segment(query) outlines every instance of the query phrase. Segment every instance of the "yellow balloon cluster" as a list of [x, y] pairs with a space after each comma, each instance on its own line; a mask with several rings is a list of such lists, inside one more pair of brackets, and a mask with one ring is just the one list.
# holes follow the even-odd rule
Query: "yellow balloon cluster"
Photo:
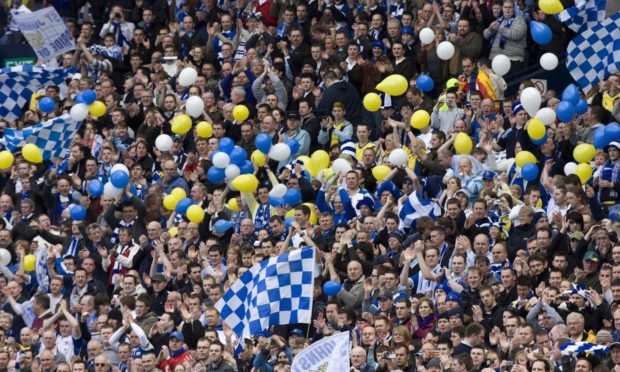
[[454, 141], [454, 145], [455, 149], [458, 154], [468, 154], [472, 151], [473, 147], [473, 142], [472, 140], [467, 134], [463, 133], [458, 133]]
[[246, 120], [249, 116], [249, 112], [248, 108], [244, 105], [236, 105], [233, 109], [233, 118], [238, 122], [242, 122]]
[[573, 151], [573, 156], [576, 161], [580, 163], [586, 163], [590, 161], [594, 158], [596, 151], [595, 147], [591, 144], [583, 143], [576, 146]]
[[403, 76], [399, 74], [392, 74], [379, 83], [375, 88], [380, 91], [388, 94], [391, 96], [399, 96], [405, 94], [409, 86], [407, 79]]
[[207, 138], [211, 137], [213, 133], [213, 129], [211, 124], [205, 121], [202, 121], [197, 124], [195, 128], [196, 130], [197, 135], [202, 138]]
[[88, 106], [89, 112], [92, 116], [97, 117], [102, 117], [106, 112], [106, 107], [104, 103], [100, 101], [96, 100], [92, 104]]
[[515, 157], [515, 161], [517, 165], [517, 166], [522, 168], [525, 164], [531, 163], [535, 164], [537, 163], [537, 159], [534, 154], [528, 151], [521, 150]]
[[424, 128], [429, 125], [430, 121], [430, 116], [428, 112], [424, 110], [419, 110], [412, 114], [410, 121], [410, 124], [413, 128], [420, 129]]
[[173, 133], [178, 134], [185, 134], [190, 130], [192, 126], [192, 120], [188, 115], [182, 114], [174, 117], [171, 122], [171, 129]]
[[256, 192], [259, 182], [257, 178], [252, 174], [244, 174], [236, 177], [232, 182], [232, 186], [237, 190], [241, 192]]
[[34, 144], [26, 144], [22, 149], [22, 155], [26, 161], [37, 164], [43, 162], [43, 158], [42, 153], [38, 146]]
[[0, 170], [7, 170], [11, 168], [13, 164], [14, 160], [14, 158], [13, 154], [9, 151], [5, 150], [5, 151], [0, 152]]
[[378, 111], [381, 107], [381, 102], [382, 104], [381, 97], [377, 94], [373, 92], [366, 94], [363, 100], [363, 104], [366, 109], [370, 112], [374, 112]]

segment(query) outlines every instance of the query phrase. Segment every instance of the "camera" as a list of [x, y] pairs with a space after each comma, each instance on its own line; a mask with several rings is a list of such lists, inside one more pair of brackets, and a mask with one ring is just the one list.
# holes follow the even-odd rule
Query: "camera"
[[383, 358], [388, 359], [395, 359], [395, 354], [393, 353], [391, 353], [387, 351], [383, 353]]

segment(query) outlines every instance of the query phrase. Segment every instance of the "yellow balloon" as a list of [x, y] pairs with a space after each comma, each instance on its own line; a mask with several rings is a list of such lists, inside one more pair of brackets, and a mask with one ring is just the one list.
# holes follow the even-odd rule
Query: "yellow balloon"
[[330, 163], [330, 157], [328, 153], [326, 151], [322, 150], [317, 150], [311, 155], [311, 159], [313, 163], [313, 165], [316, 169], [318, 173], [319, 172], [324, 169], [328, 168]]
[[207, 138], [211, 137], [213, 133], [213, 129], [211, 124], [205, 121], [202, 121], [197, 124], [195, 129], [198, 136], [202, 138]]
[[407, 79], [403, 76], [398, 74], [392, 74], [386, 78], [376, 86], [376, 89], [392, 96], [399, 96], [405, 94], [409, 86]]
[[92, 104], [88, 106], [89, 112], [92, 116], [97, 117], [102, 117], [106, 112], [106, 107], [104, 103], [100, 101], [96, 100]]
[[300, 155], [302, 156], [298, 156], [296, 160], [298, 160], [302, 161], [305, 167], [307, 168], [311, 162], [311, 158], [310, 157], [305, 155]]
[[238, 122], [242, 122], [246, 120], [249, 116], [249, 112], [248, 108], [244, 105], [236, 105], [233, 109], [233, 118]]
[[425, 128], [430, 122], [430, 116], [428, 112], [424, 110], [419, 110], [412, 114], [410, 121], [410, 125], [414, 128], [419, 129]]
[[177, 199], [174, 194], [169, 194], [164, 197], [163, 202], [164, 207], [169, 211], [174, 211], [180, 199]]
[[378, 111], [381, 107], [382, 101], [381, 102], [381, 97], [377, 94], [373, 92], [366, 94], [363, 100], [363, 104], [366, 109], [370, 112], [374, 112]]
[[187, 208], [186, 214], [188, 219], [192, 222], [197, 223], [201, 223], [204, 219], [204, 211], [200, 206], [196, 205], [192, 205]]
[[179, 201], [187, 197], [187, 195], [184, 189], [180, 187], [177, 187], [172, 190], [170, 194], [172, 195]]
[[24, 257], [24, 269], [28, 272], [30, 272], [35, 271], [37, 258], [35, 255], [29, 254]]
[[446, 83], [446, 88], [451, 88], [457, 86], [459, 84], [458, 79], [454, 78], [450, 78]]
[[581, 183], [584, 184], [592, 177], [593, 173], [591, 166], [587, 163], [579, 163], [576, 168], [575, 173], [580, 179]]
[[14, 158], [13, 154], [9, 151], [5, 150], [5, 151], [0, 152], [0, 170], [6, 170], [10, 168], [13, 164], [14, 160]]
[[228, 200], [227, 205], [228, 208], [233, 211], [239, 211], [240, 209], [238, 203], [237, 198], [232, 198]]
[[177, 227], [175, 225], [168, 230], [168, 232], [170, 235], [170, 236], [174, 237], [178, 236], [178, 232], [179, 232]]
[[331, 167], [326, 169], [325, 168], [324, 177], [326, 180], [333, 176], [334, 176], [334, 172], [332, 168]]
[[561, 12], [565, 9], [559, 0], [540, 0], [539, 2], [539, 6], [542, 11], [547, 14], [551, 15], [556, 14]]
[[173, 133], [178, 134], [185, 134], [190, 130], [192, 126], [192, 120], [188, 115], [182, 114], [174, 117], [171, 122], [171, 129]]
[[252, 174], [244, 174], [236, 177], [232, 182], [232, 186], [237, 190], [243, 192], [255, 192], [258, 186], [259, 182], [257, 178]]
[[594, 157], [596, 152], [595, 148], [592, 144], [588, 144], [584, 143], [585, 144], [580, 144], [575, 147], [573, 151], [573, 156], [575, 160], [579, 163], [585, 163], [591, 161]]
[[389, 166], [385, 165], [376, 165], [372, 170], [372, 174], [377, 181], [378, 182], [383, 182], [383, 181], [387, 175], [391, 172], [391, 168]]
[[293, 209], [295, 208], [291, 209], [285, 214], [285, 218], [295, 217], [295, 209]]
[[468, 154], [472, 151], [473, 147], [473, 142], [472, 140], [467, 134], [463, 133], [458, 133], [455, 139], [454, 144], [455, 149], [458, 154]]
[[530, 138], [534, 140], [539, 140], [543, 138], [546, 133], [546, 129], [544, 123], [540, 120], [539, 119], [534, 117], [527, 124], [527, 132]]
[[523, 151], [522, 149], [515, 157], [515, 161], [517, 165], [517, 166], [522, 168], [525, 164], [531, 163], [535, 164], [537, 163], [537, 159], [534, 154], [528, 151]]
[[316, 208], [314, 204], [309, 202], [304, 203], [302, 204], [310, 208], [311, 212], [310, 219], [309, 217], [309, 222], [312, 224], [317, 224], [318, 222], [318, 216], [316, 213]]
[[37, 164], [37, 163], [41, 163], [43, 160], [42, 154], [40, 148], [33, 144], [26, 144], [22, 149], [22, 154], [25, 160], [29, 162]]
[[260, 151], [255, 149], [251, 155], [251, 160], [256, 166], [260, 167], [265, 165], [266, 161], [266, 155]]

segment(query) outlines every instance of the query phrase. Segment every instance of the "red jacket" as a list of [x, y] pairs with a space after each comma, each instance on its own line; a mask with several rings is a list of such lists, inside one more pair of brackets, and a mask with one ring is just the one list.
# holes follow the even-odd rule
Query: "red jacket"
[[191, 354], [186, 350], [184, 350], [179, 353], [179, 352], [174, 356], [171, 355], [168, 359], [161, 361], [156, 367], [166, 372], [173, 372], [174, 368], [178, 365], [182, 364], [187, 360], [191, 358]]

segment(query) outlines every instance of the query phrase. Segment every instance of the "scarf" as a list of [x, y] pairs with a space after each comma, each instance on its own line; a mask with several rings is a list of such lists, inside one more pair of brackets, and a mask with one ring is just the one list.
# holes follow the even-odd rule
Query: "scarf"
[[[601, 181], [602, 180], [608, 181], [616, 183], [620, 182], [620, 160], [616, 160], [615, 162], [608, 160], [603, 166], [600, 177]], [[605, 204], [614, 204], [619, 197], [618, 192], [613, 188], [606, 187], [608, 188], [599, 188], [599, 197], [601, 201]]]
[[[500, 35], [499, 48], [504, 49], [507, 39], [504, 35]], [[512, 23], [516, 18], [515, 14], [513, 16], [508, 19], [506, 24], [503, 26], [507, 29], [510, 29]], [[498, 24], [501, 26], [505, 19], [503, 16], [502, 16], [497, 19]], [[491, 39], [490, 46], [492, 47], [497, 36], [497, 32], [494, 37]]]
[[270, 206], [267, 204], [260, 204], [256, 212], [254, 227], [255, 227], [255, 231], [260, 231], [261, 229], [265, 229], [269, 230], [268, 222], [270, 218]]
[[77, 256], [79, 250], [79, 246], [82, 238], [81, 236], [73, 236], [70, 242], [66, 252], [64, 256], [66, 256], [65, 257], [69, 255], [74, 257], [78, 257]]
[[342, 131], [342, 130], [344, 127], [344, 120], [343, 122], [336, 124], [333, 125], [333, 129], [332, 129], [330, 146], [333, 146], [339, 144], [340, 142], [338, 136], [333, 132], [336, 130]]
[[129, 222], [125, 222], [124, 220], [119, 221], [119, 222], [114, 230], [112, 235], [111, 242], [114, 244], [118, 243], [118, 236], [120, 228], [123, 227], [133, 228], [133, 227], [135, 223], [135, 219]]

